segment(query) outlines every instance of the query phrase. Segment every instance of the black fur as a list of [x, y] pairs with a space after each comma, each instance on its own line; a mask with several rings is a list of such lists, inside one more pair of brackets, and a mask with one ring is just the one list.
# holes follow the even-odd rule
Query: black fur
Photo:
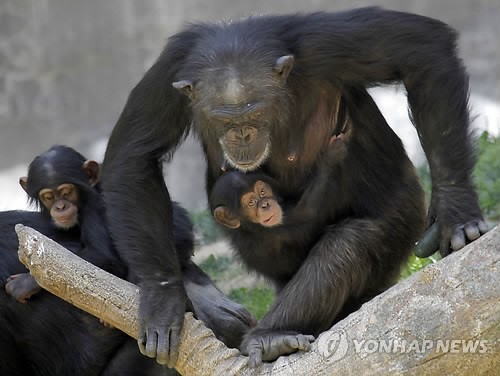
[[[14, 227], [17, 222], [34, 228], [88, 261], [122, 278], [134, 281], [137, 277], [128, 272], [126, 266], [116, 252], [109, 236], [104, 215], [104, 203], [97, 187], [90, 187], [87, 175], [80, 172], [85, 158], [72, 149], [64, 146], [55, 146], [39, 156], [31, 163], [28, 176], [30, 198], [42, 208], [42, 212], [14, 211], [0, 212], [0, 327], [2, 334], [0, 341], [0, 375], [7, 375], [127, 375], [143, 374], [151, 376], [177, 374], [140, 354], [135, 341], [116, 329], [107, 328], [96, 318], [43, 290], [31, 298], [27, 304], [21, 304], [6, 294], [5, 285], [10, 275], [28, 272], [17, 257], [18, 242]], [[174, 202], [174, 243], [183, 265], [186, 281], [193, 296], [193, 304], [199, 313], [200, 318], [207, 320], [207, 325], [229, 346], [238, 346], [247, 329], [255, 324], [250, 314], [242, 307], [226, 298], [200, 269], [190, 261], [194, 246], [193, 229], [186, 210]], [[48, 212], [38, 200], [38, 190], [53, 184], [57, 185], [70, 182], [77, 186], [80, 194], [79, 211], [79, 225], [67, 230], [61, 230], [54, 225]], [[204, 291], [204, 295], [196, 295], [197, 290]], [[217, 326], [220, 319], [226, 326]]]
[[[366, 92], [366, 87], [401, 81], [406, 87], [411, 112], [432, 170], [433, 194], [429, 222], [436, 219], [440, 227], [441, 252], [449, 253], [451, 238], [454, 251], [460, 247], [464, 224], [472, 225], [479, 236], [482, 220], [470, 173], [474, 162], [468, 127], [468, 77], [456, 51], [456, 32], [442, 22], [421, 16], [375, 8], [364, 8], [343, 12], [254, 17], [233, 23], [195, 24], [172, 36], [159, 58], [132, 91], [109, 141], [103, 168], [103, 191], [108, 207], [110, 230], [118, 250], [141, 277], [141, 332], [144, 343], [149, 340], [145, 333], [149, 330], [172, 333], [171, 346], [160, 346], [149, 354], [171, 364], [175, 364], [178, 335], [186, 300], [182, 284], [166, 290], [159, 282], [180, 280], [180, 266], [173, 250], [171, 224], [171, 203], [158, 160], [172, 153], [191, 128], [200, 137], [207, 159], [207, 193], [221, 174], [221, 155], [230, 152], [236, 168], [245, 169], [238, 161], [252, 161], [252, 155], [262, 155], [246, 145], [243, 137], [227, 137], [230, 131], [250, 126], [271, 146], [268, 159], [254, 159], [254, 165], [277, 181], [285, 200], [298, 200], [322, 163], [321, 156], [324, 144], [337, 129], [339, 95], [352, 124], [352, 142], [342, 167], [332, 172], [330, 193], [321, 205], [330, 213], [327, 230], [312, 248], [303, 264], [279, 295], [277, 301], [259, 325], [259, 329], [288, 329], [316, 333], [327, 328], [353, 296], [356, 300], [374, 295], [389, 284], [421, 230], [420, 190], [399, 142], [395, 141], [378, 109]], [[265, 103], [264, 111], [255, 118], [245, 118], [247, 102], [250, 109]], [[293, 55], [294, 63], [290, 70], [281, 71], [280, 58]], [[218, 122], [211, 118], [214, 108], [219, 115], [236, 114], [227, 122]], [[293, 164], [287, 161], [292, 143], [299, 157]], [[237, 80], [232, 91], [223, 91], [232, 80]], [[223, 149], [223, 140], [233, 148]], [[168, 258], [160, 257], [167, 250]], [[241, 88], [248, 94], [243, 98]]]
[[[243, 220], [240, 228], [230, 229], [223, 225], [236, 253], [247, 267], [270, 279], [279, 290], [277, 301], [256, 329], [264, 325], [316, 335], [330, 327], [336, 321], [392, 284], [399, 275], [401, 264], [406, 261], [415, 242], [422, 231], [425, 217], [423, 193], [419, 180], [400, 140], [385, 122], [370, 97], [361, 90], [358, 99], [358, 104], [348, 125], [349, 130], [338, 143], [327, 147], [324, 163], [318, 167], [299, 201], [280, 200], [285, 212], [283, 225], [268, 228], [242, 219], [239, 206], [242, 194], [249, 191], [257, 180], [269, 182], [274, 192], [280, 191], [275, 182], [261, 172], [246, 174], [232, 170], [219, 178], [212, 189], [209, 201], [212, 210], [221, 205], [232, 209], [232, 213]], [[309, 308], [307, 304], [299, 305], [293, 299], [315, 299], [313, 295], [323, 296], [322, 305]], [[373, 171], [374, 164], [360, 163], [367, 160], [378, 160], [382, 169]], [[334, 159], [340, 148], [347, 148], [347, 155], [340, 160]], [[368, 121], [377, 121], [380, 126], [376, 129], [362, 126]], [[353, 168], [357, 173], [351, 174]], [[356, 247], [347, 246], [354, 243]]]
[[[1, 348], [0, 373], [4, 375], [69, 375], [106, 375], [144, 373], [150, 375], [163, 375], [168, 371], [137, 352], [126, 362], [109, 364], [114, 357], [119, 357], [125, 343], [134, 341], [118, 330], [107, 328], [96, 318], [43, 290], [31, 298], [27, 304], [22, 304], [7, 295], [4, 285], [11, 274], [27, 273], [27, 269], [21, 264], [17, 256], [18, 242], [14, 228], [15, 224], [20, 223], [34, 228], [88, 261], [122, 278], [127, 278], [127, 268], [115, 251], [108, 233], [104, 215], [104, 203], [98, 191], [89, 185], [88, 177], [82, 169], [85, 157], [69, 147], [58, 145], [36, 157], [30, 165], [28, 176], [28, 189], [30, 200], [40, 208], [42, 212], [14, 211], [0, 212], [0, 227], [2, 231], [0, 238], [1, 261], [0, 266], [0, 318], [4, 329], [0, 343]], [[44, 188], [70, 182], [76, 185], [79, 192], [79, 224], [68, 230], [61, 230], [54, 225], [47, 210], [38, 200], [38, 191]]]
[[[278, 293], [287, 284], [302, 264], [313, 246], [326, 231], [326, 227], [330, 214], [328, 210], [323, 210], [325, 199], [327, 203], [332, 194], [328, 191], [334, 180], [331, 169], [337, 169], [338, 163], [334, 155], [340, 148], [344, 148], [345, 140], [342, 145], [330, 146], [326, 152], [325, 163], [309, 183], [299, 201], [284, 200], [279, 191], [279, 184], [267, 175], [261, 172], [243, 173], [237, 170], [227, 172], [216, 181], [209, 198], [209, 206], [212, 214], [217, 207], [223, 206], [228, 209], [233, 217], [238, 218], [241, 222], [239, 227], [234, 229], [222, 225], [233, 246], [235, 253], [248, 269], [256, 272], [272, 281]], [[241, 198], [245, 193], [252, 191], [257, 181], [265, 182], [272, 188], [273, 196], [283, 211], [283, 223], [272, 227], [267, 227], [249, 220], [242, 211]]]

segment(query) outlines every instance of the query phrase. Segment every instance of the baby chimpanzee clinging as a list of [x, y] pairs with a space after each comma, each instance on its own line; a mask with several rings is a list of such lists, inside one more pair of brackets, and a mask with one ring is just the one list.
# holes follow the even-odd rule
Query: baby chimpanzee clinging
[[307, 256], [310, 249], [325, 230], [326, 210], [320, 210], [322, 200], [325, 195], [332, 170], [340, 160], [338, 156], [345, 147], [343, 140], [332, 138], [325, 154], [326, 165], [321, 168], [298, 201], [284, 200], [279, 191], [277, 182], [263, 172], [244, 173], [239, 171], [228, 171], [216, 181], [209, 198], [210, 209], [217, 222], [223, 225], [237, 254], [248, 268], [261, 274], [272, 281], [278, 291], [288, 282]]

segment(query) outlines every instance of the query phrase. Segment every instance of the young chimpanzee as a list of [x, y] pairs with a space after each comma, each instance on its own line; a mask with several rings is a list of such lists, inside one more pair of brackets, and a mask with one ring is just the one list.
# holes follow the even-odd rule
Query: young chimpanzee
[[[19, 182], [28, 195], [30, 202], [38, 207], [46, 221], [52, 223], [54, 231], [66, 232], [66, 236], [80, 240], [81, 246], [80, 256], [97, 265], [117, 275], [124, 275], [125, 267], [114, 252], [111, 240], [104, 222], [104, 204], [99, 192], [95, 187], [98, 182], [99, 167], [96, 161], [87, 160], [79, 153], [68, 147], [59, 145], [54, 146], [44, 153], [36, 157], [30, 165], [27, 177], [20, 177]], [[10, 275], [6, 285], [6, 291], [20, 302], [24, 302], [41, 289], [31, 275], [27, 273]], [[107, 260], [105, 264], [101, 262]]]
[[[21, 223], [33, 227], [87, 260], [122, 278], [134, 279], [116, 253], [108, 233], [104, 215], [104, 207], [98, 185], [99, 165], [95, 162], [86, 160], [83, 156], [72, 149], [64, 146], [55, 146], [36, 158], [30, 165], [28, 176], [20, 179], [21, 186], [25, 189], [31, 200], [41, 209], [41, 213], [16, 211], [0, 213], [0, 251], [2, 255], [0, 263], [1, 284], [6, 283], [5, 291], [23, 303], [41, 289], [17, 258], [17, 238], [13, 230], [15, 223]], [[42, 294], [28, 304], [18, 304], [0, 291], [2, 327], [5, 337], [0, 343], [0, 350], [5, 356], [0, 363], [0, 374], [74, 374], [97, 375], [134, 374], [138, 373], [150, 375], [175, 373], [142, 356], [137, 349], [134, 341], [118, 331], [105, 328], [92, 316], [47, 293]], [[181, 262], [184, 266], [184, 281], [199, 317], [229, 346], [235, 347], [239, 345], [242, 336], [255, 322], [249, 313], [242, 307], [226, 298], [197, 266], [190, 261], [194, 245], [192, 225], [186, 211], [176, 203], [174, 209], [174, 242]], [[76, 351], [67, 351], [73, 347]]]
[[[128, 339], [118, 331], [106, 328], [94, 317], [47, 293], [41, 293], [28, 304], [20, 304], [6, 295], [11, 295], [21, 302], [26, 302], [32, 295], [41, 291], [40, 287], [17, 258], [17, 237], [12, 227], [17, 223], [23, 223], [36, 229], [57, 241], [75, 253], [98, 266], [122, 278], [126, 278], [127, 268], [115, 252], [103, 219], [104, 205], [96, 186], [98, 175], [98, 164], [87, 160], [73, 149], [63, 146], [55, 146], [37, 157], [30, 165], [28, 177], [21, 178], [20, 182], [32, 201], [40, 207], [40, 213], [34, 212], [13, 211], [0, 213], [0, 224], [2, 231], [0, 239], [0, 270], [1, 284], [6, 286], [0, 290], [1, 307], [0, 311], [5, 337], [0, 341], [1, 353], [7, 356], [0, 361], [0, 374], [14, 374], [18, 372], [29, 375], [55, 374], [98, 375], [104, 371], [110, 361]], [[129, 364], [124, 364], [122, 369], [109, 370], [109, 374], [126, 370]]]
[[[308, 255], [309, 251], [325, 230], [326, 211], [321, 209], [321, 203], [327, 193], [330, 172], [342, 160], [345, 147], [345, 136], [331, 136], [329, 145], [324, 152], [325, 163], [311, 180], [298, 202], [292, 202], [283, 198], [279, 191], [279, 184], [268, 175], [260, 171], [249, 173], [245, 173], [236, 170], [228, 171], [217, 180], [212, 189], [209, 199], [209, 206], [214, 217], [224, 228], [238, 256], [248, 269], [255, 271], [272, 281], [278, 293], [293, 276]], [[292, 155], [296, 158], [296, 153], [292, 151]], [[292, 163], [294, 158], [289, 158]]]

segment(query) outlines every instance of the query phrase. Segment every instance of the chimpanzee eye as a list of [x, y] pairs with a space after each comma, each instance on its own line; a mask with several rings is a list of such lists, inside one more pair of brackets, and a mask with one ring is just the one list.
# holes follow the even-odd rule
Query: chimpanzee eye
[[260, 193], [262, 197], [263, 196], [266, 194], [266, 190], [265, 189], [261, 189]]
[[249, 199], [248, 206], [251, 207], [252, 207], [256, 205], [257, 201], [255, 199], [251, 199], [250, 201]]

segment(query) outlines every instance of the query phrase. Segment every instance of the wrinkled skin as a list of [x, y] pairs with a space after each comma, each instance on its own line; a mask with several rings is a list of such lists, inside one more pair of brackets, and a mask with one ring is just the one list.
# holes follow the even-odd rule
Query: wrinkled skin
[[261, 365], [263, 361], [273, 361], [280, 356], [287, 355], [300, 351], [309, 351], [315, 338], [311, 335], [305, 335], [291, 331], [283, 331], [279, 332], [273, 331], [257, 330], [252, 332], [247, 336], [242, 344], [242, 354], [249, 357], [249, 366], [255, 368]]
[[23, 273], [10, 276], [7, 280], [5, 287], [6, 292], [17, 300], [21, 303], [26, 303], [30, 299], [32, 295], [39, 293], [42, 289], [35, 280], [33, 276], [28, 273]]

